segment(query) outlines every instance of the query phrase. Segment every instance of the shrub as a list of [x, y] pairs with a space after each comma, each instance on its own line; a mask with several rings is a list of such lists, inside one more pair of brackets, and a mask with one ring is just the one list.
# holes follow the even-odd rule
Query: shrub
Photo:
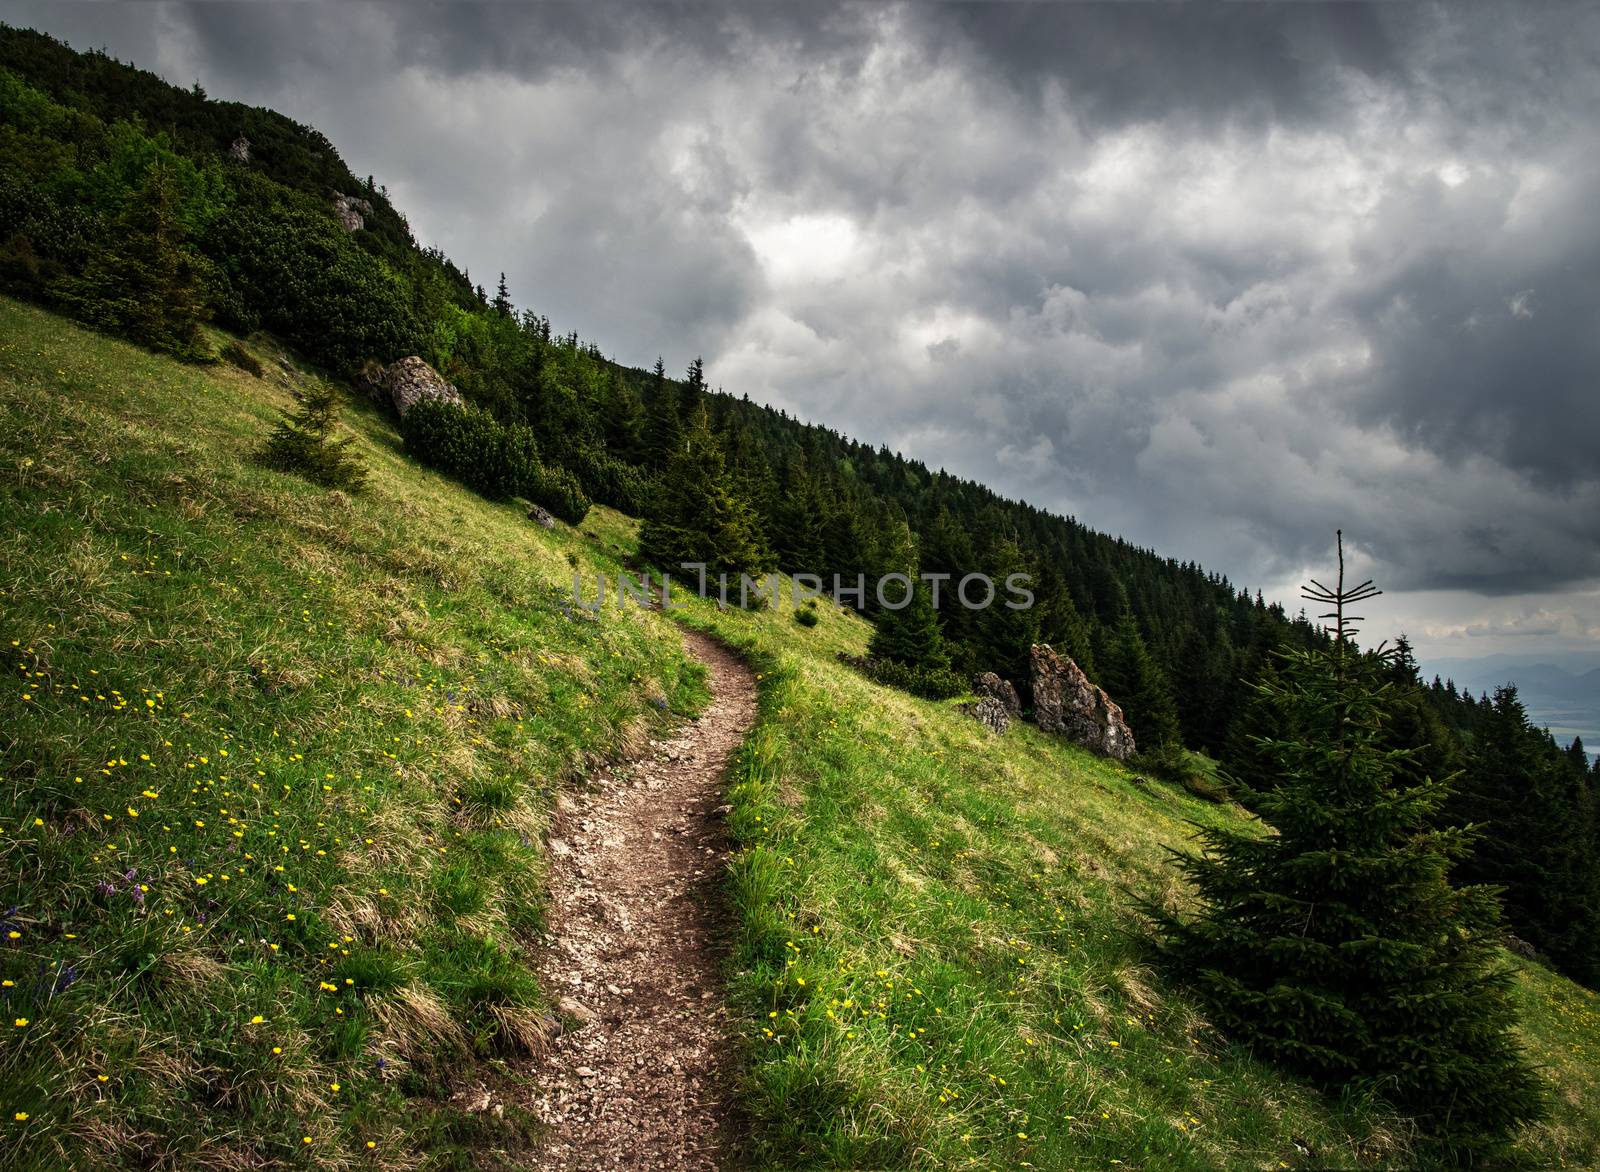
[[804, 627], [813, 628], [819, 624], [819, 616], [814, 606], [808, 606], [794, 611], [794, 621]]
[[948, 699], [968, 693], [970, 689], [966, 681], [958, 674], [946, 667], [926, 665], [911, 665], [870, 656], [862, 657], [839, 653], [839, 660], [855, 668], [879, 684], [898, 688], [924, 698], [938, 700]]
[[531, 502], [542, 506], [559, 519], [573, 525], [579, 524], [590, 509], [591, 502], [574, 476], [568, 470], [552, 465], [539, 465], [522, 494]]
[[593, 500], [634, 516], [642, 516], [650, 501], [651, 485], [647, 476], [639, 469], [623, 462], [607, 452], [593, 448], [583, 448], [562, 462], [575, 476], [585, 492]]
[[259, 360], [236, 341], [230, 340], [221, 351], [221, 357], [251, 374], [257, 378], [261, 378], [263, 374], [263, 367]]
[[319, 383], [306, 393], [298, 410], [284, 413], [259, 454], [262, 463], [276, 470], [294, 473], [325, 487], [357, 491], [363, 486], [367, 473], [359, 459], [349, 450], [354, 437], [332, 438], [338, 422], [337, 391], [331, 384]]
[[312, 198], [283, 189], [249, 172], [235, 176], [236, 202], [209, 225], [200, 243], [216, 265], [215, 301], [220, 322], [242, 332], [261, 326], [284, 338], [317, 363], [338, 373], [355, 372], [368, 357], [390, 360], [417, 351], [422, 335], [404, 280], [385, 261], [367, 254]]
[[482, 408], [455, 405], [441, 401], [425, 400], [412, 407], [402, 420], [401, 429], [407, 451], [424, 464], [451, 475], [483, 495], [497, 499], [519, 496], [539, 505], [569, 524], [578, 524], [590, 508], [590, 499], [577, 479], [568, 470], [541, 462], [533, 429], [521, 424], [504, 425]]
[[406, 450], [422, 463], [456, 478], [475, 490], [490, 496], [507, 496], [504, 456], [503, 428], [493, 416], [479, 408], [456, 406], [442, 401], [425, 400], [413, 406], [401, 420], [401, 430]]

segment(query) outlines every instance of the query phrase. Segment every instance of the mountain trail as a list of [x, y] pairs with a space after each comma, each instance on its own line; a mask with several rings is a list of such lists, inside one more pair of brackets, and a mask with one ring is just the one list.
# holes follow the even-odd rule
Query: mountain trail
[[559, 797], [549, 839], [550, 947], [541, 966], [541, 979], [569, 1025], [533, 1064], [530, 1110], [547, 1128], [542, 1149], [528, 1167], [539, 1169], [716, 1169], [737, 1145], [732, 1125], [732, 1050], [722, 1000], [720, 879], [727, 851], [722, 803], [727, 766], [756, 718], [756, 685], [751, 671], [734, 653], [707, 635], [684, 629], [685, 648], [708, 667], [709, 707], [638, 759], [607, 772], [590, 791]]

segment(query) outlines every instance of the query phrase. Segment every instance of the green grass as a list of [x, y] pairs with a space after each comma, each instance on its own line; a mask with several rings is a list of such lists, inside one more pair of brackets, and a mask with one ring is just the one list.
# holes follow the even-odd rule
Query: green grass
[[[1150, 968], [1132, 908], [1137, 896], [1182, 903], [1167, 847], [1186, 848], [1193, 826], [1243, 819], [1241, 810], [1135, 774], [1022, 725], [997, 739], [950, 703], [925, 702], [872, 684], [833, 659], [838, 650], [863, 651], [867, 625], [828, 603], [816, 630], [797, 626], [788, 609], [750, 614], [697, 605], [687, 620], [717, 631], [749, 653], [764, 675], [760, 718], [733, 789], [731, 825], [740, 845], [731, 881], [741, 926], [732, 993], [747, 1054], [744, 1084], [760, 1168], [1019, 1168], [1271, 1169], [1410, 1166], [1418, 1159], [1407, 1123], [1371, 1103], [1341, 1102], [1277, 1073], [1216, 1034], [1197, 1005]], [[1530, 1166], [1594, 1167], [1600, 1156], [1600, 998], [1537, 966], [1518, 966], [1526, 1043], [1551, 1080], [1554, 1118], [1522, 1135], [1517, 1150]]]
[[[570, 606], [572, 572], [614, 574], [636, 544], [636, 523], [597, 507], [580, 529], [546, 532], [405, 461], [389, 422], [362, 406], [346, 415], [373, 472], [370, 492], [347, 498], [259, 468], [248, 458], [288, 399], [267, 346], [263, 381], [234, 366], [183, 367], [0, 299], [0, 636], [15, 665], [0, 698], [0, 898], [17, 939], [0, 941], [6, 1015], [0, 1040], [0, 1165], [441, 1167], [530, 1142], [527, 1120], [461, 1116], [441, 1099], [452, 1078], [536, 1044], [544, 1008], [526, 960], [540, 923], [540, 838], [552, 790], [638, 742], [653, 722], [704, 702], [704, 684], [661, 615], [612, 604], [594, 618]], [[1338, 1102], [1277, 1074], [1216, 1035], [1193, 1003], [1148, 966], [1130, 910], [1135, 895], [1182, 900], [1165, 852], [1202, 824], [1242, 815], [1019, 727], [997, 739], [957, 710], [872, 685], [834, 657], [864, 651], [868, 627], [826, 601], [815, 626], [695, 602], [678, 617], [743, 647], [761, 675], [760, 717], [732, 781], [734, 951], [729, 978], [754, 1166], [765, 1168], [1312, 1168], [1408, 1165], [1406, 1124], [1370, 1104]], [[1581, 1168], [1600, 1163], [1600, 1007], [1595, 996], [1535, 965], [1517, 981], [1527, 1041], [1551, 1079], [1554, 1118], [1521, 1138], [1529, 1164]]]
[[265, 381], [235, 366], [184, 367], [0, 299], [0, 644], [11, 656], [0, 708], [0, 909], [8, 911], [0, 946], [0, 1166], [238, 1167], [261, 1160], [321, 1167], [412, 1165], [419, 1150], [457, 1147], [462, 1120], [432, 1101], [462, 1058], [524, 1053], [544, 1029], [544, 1007], [526, 957], [540, 925], [541, 837], [552, 790], [642, 741], [656, 721], [704, 700], [703, 676], [661, 618], [638, 611], [600, 624], [570, 606], [572, 565], [615, 567], [583, 536], [538, 530], [515, 507], [491, 505], [404, 460], [389, 422], [362, 405], [346, 413], [373, 474], [368, 492], [348, 497], [257, 466], [250, 456], [290, 398], [269, 357]]

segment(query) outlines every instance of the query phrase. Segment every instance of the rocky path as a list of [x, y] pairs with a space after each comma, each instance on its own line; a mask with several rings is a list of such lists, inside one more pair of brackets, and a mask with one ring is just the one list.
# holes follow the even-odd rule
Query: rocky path
[[569, 1024], [531, 1071], [538, 1096], [528, 1106], [548, 1127], [544, 1149], [530, 1166], [541, 1169], [716, 1169], [730, 1149], [731, 1074], [719, 970], [717, 895], [726, 846], [720, 808], [728, 763], [755, 719], [755, 682], [748, 668], [723, 646], [698, 632], [684, 631], [687, 649], [708, 666], [712, 701], [705, 711], [639, 760], [609, 773], [592, 792], [559, 800], [550, 838], [551, 931], [555, 939], [540, 974]]

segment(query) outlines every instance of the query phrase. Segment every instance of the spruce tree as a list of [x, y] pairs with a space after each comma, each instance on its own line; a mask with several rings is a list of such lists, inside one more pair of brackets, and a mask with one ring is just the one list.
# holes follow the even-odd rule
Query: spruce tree
[[1123, 710], [1140, 750], [1147, 751], [1178, 745], [1180, 737], [1176, 708], [1168, 682], [1160, 666], [1149, 653], [1132, 612], [1125, 610], [1100, 659], [1101, 673], [1099, 682]]
[[[915, 578], [910, 602], [901, 609], [882, 608], [876, 617], [876, 627], [869, 645], [869, 655], [909, 667], [941, 672], [949, 669], [949, 654], [927, 584]], [[884, 591], [896, 602], [898, 597], [889, 593], [900, 588], [895, 582]]]
[[705, 381], [703, 359], [697, 356], [689, 365], [681, 389], [681, 419], [692, 420], [705, 402], [707, 386]]
[[196, 264], [184, 247], [184, 231], [179, 215], [179, 192], [171, 165], [158, 161], [148, 168], [142, 185], [127, 210], [112, 227], [108, 241], [92, 253], [82, 277], [64, 283], [60, 296], [70, 311], [85, 320], [150, 347], [183, 358], [195, 359], [208, 357], [200, 326], [207, 316]]
[[772, 567], [754, 512], [734, 491], [720, 446], [710, 428], [707, 412], [702, 406], [658, 484], [658, 500], [640, 535], [640, 556], [671, 574], [684, 562], [704, 563], [711, 581], [725, 573], [730, 576], [730, 590], [736, 589], [739, 573], [759, 575]]
[[[887, 537], [886, 573], [904, 574], [911, 584], [908, 601], [902, 607], [879, 606], [875, 618], [876, 625], [869, 647], [869, 655], [908, 667], [942, 671], [949, 668], [949, 655], [927, 584], [918, 577], [916, 543], [908, 525], [902, 520]], [[898, 604], [905, 595], [904, 582], [894, 581], [884, 586], [883, 593], [888, 602]]]
[[653, 371], [646, 406], [645, 442], [647, 461], [652, 471], [663, 473], [682, 448], [682, 422], [677, 397], [668, 385], [663, 361], [659, 357]]
[[1592, 830], [1592, 792], [1543, 732], [1533, 728], [1514, 686], [1498, 688], [1488, 708], [1479, 716], [1469, 766], [1447, 812], [1452, 823], [1476, 825], [1481, 831], [1474, 850], [1458, 869], [1463, 878], [1502, 887], [1505, 914], [1512, 929], [1550, 957], [1565, 973], [1592, 984], [1600, 980], [1600, 902], [1595, 899], [1597, 880]]
[[335, 438], [339, 416], [338, 392], [332, 384], [319, 381], [306, 392], [296, 410], [281, 412], [279, 421], [259, 453], [260, 460], [267, 467], [300, 475], [324, 487], [358, 491], [363, 487], [367, 474], [365, 467], [350, 450], [354, 437]]
[[[976, 629], [980, 651], [979, 662], [985, 670], [992, 670], [1005, 679], [1027, 683], [1030, 669], [1030, 653], [1033, 645], [1042, 641], [1039, 609], [1035, 606], [1013, 608], [1005, 604], [1018, 601], [1006, 588], [1007, 577], [1016, 574], [1025, 575], [1033, 582], [1032, 591], [1038, 588], [1039, 574], [1012, 537], [992, 541], [982, 558], [983, 570], [994, 582], [995, 595], [988, 606], [976, 612]], [[960, 607], [959, 599], [954, 597], [956, 583], [951, 583], [951, 606]]]
[[1230, 827], [1201, 829], [1202, 855], [1175, 854], [1178, 866], [1195, 886], [1201, 910], [1190, 918], [1151, 908], [1161, 933], [1160, 951], [1208, 1000], [1217, 1024], [1264, 1055], [1330, 1088], [1372, 1092], [1414, 1116], [1433, 1155], [1461, 1163], [1492, 1162], [1515, 1127], [1544, 1114], [1543, 1089], [1514, 1038], [1509, 971], [1497, 964], [1498, 914], [1493, 888], [1451, 886], [1450, 867], [1471, 849], [1472, 830], [1430, 825], [1449, 791], [1448, 779], [1410, 779], [1399, 769], [1404, 753], [1383, 748], [1388, 688], [1377, 665], [1355, 648], [1349, 604], [1378, 594], [1369, 582], [1346, 590], [1341, 543], [1338, 586], [1330, 590], [1313, 581], [1306, 596], [1333, 606], [1330, 645], [1280, 655], [1281, 679], [1263, 685], [1293, 722], [1289, 735], [1263, 741], [1277, 775], [1258, 798], [1259, 813], [1277, 831], [1268, 835]]

